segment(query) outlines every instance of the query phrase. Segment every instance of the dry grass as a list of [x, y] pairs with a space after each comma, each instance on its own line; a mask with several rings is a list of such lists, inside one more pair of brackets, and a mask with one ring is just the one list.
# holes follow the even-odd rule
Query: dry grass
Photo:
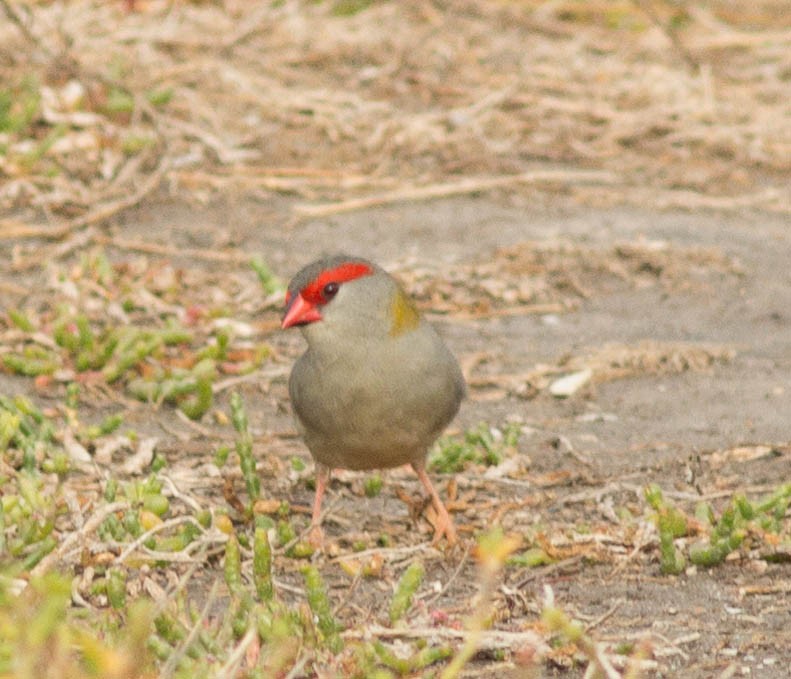
[[443, 267], [441, 276], [434, 270], [406, 265], [401, 277], [411, 293], [426, 310], [440, 314], [448, 314], [457, 319], [471, 319], [514, 314], [541, 313], [556, 313], [573, 310], [587, 299], [626, 288], [643, 288], [658, 285], [667, 291], [702, 290], [726, 278], [741, 275], [740, 263], [717, 249], [676, 246], [664, 241], [631, 241], [604, 247], [566, 240], [528, 241], [487, 254], [480, 262]]
[[[295, 209], [296, 219], [335, 210], [321, 201], [349, 201], [340, 210], [390, 200], [421, 200], [447, 192], [543, 187], [573, 192], [582, 201], [735, 208], [749, 205], [784, 211], [790, 206], [787, 179], [791, 154], [791, 121], [787, 93], [791, 31], [782, 2], [685, 4], [566, 2], [557, 3], [373, 3], [363, 11], [344, 13], [339, 3], [198, 4], [152, 1], [127, 14], [124, 2], [2, 4], [8, 20], [0, 28], [0, 70], [5, 91], [15, 99], [10, 122], [0, 132], [1, 205], [7, 210], [3, 237], [45, 234], [60, 239], [75, 229], [102, 222], [162, 186], [201, 201], [219, 190], [296, 194], [311, 202]], [[610, 172], [582, 177], [566, 172], [525, 183], [512, 179], [545, 164]], [[31, 105], [31, 116], [16, 109]]]

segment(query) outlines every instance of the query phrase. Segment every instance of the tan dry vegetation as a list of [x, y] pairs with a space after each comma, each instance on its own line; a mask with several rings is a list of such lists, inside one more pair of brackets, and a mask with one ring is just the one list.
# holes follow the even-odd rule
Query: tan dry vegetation
[[[334, 3], [138, 3], [130, 14], [121, 2], [2, 3], [7, 19], [0, 26], [0, 70], [5, 87], [24, 89], [26, 77], [37, 87], [42, 106], [26, 135], [4, 135], [7, 152], [0, 157], [4, 237], [43, 233], [60, 238], [73, 229], [105, 220], [161, 186], [200, 201], [216, 192], [293, 193], [310, 202], [292, 207], [295, 218], [383, 203], [497, 189], [526, 190], [535, 185], [568, 191], [584, 202], [721, 207], [757, 206], [786, 212], [790, 204], [787, 177], [791, 155], [791, 115], [788, 92], [791, 27], [782, 3], [596, 3], [568, 2], [476, 3], [378, 2], [357, 13], [342, 16]], [[156, 92], [173, 94], [168, 104], [157, 104]], [[46, 225], [39, 229], [19, 222], [22, 217]]]
[[642, 241], [622, 242], [604, 247], [566, 240], [546, 239], [542, 241], [527, 241], [486, 254], [480, 262], [442, 267], [441, 277], [435, 270], [411, 266], [400, 275], [410, 292], [428, 312], [451, 315], [458, 320], [531, 313], [559, 313], [575, 309], [584, 300], [625, 288], [642, 288], [659, 285], [665, 290], [704, 290], [718, 281], [740, 275], [741, 264], [717, 248], [682, 247], [662, 241]]

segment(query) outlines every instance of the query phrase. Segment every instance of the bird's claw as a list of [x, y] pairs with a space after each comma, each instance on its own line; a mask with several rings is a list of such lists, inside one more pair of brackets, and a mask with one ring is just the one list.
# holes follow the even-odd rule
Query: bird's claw
[[444, 536], [448, 547], [452, 547], [457, 544], [458, 538], [453, 520], [448, 513], [437, 514], [435, 519], [432, 523], [434, 524], [434, 536], [431, 544], [436, 547], [441, 541]]

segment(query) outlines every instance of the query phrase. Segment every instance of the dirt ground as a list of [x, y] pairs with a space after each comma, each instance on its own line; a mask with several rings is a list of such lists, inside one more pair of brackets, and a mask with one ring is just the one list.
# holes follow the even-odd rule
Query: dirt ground
[[[590, 294], [573, 311], [461, 319], [437, 317], [438, 326], [467, 369], [472, 388], [454, 427], [517, 421], [527, 427], [518, 451], [530, 463], [524, 480], [475, 478], [483, 469], [458, 475], [458, 483], [492, 502], [484, 514], [456, 515], [462, 529], [477, 530], [496, 514], [508, 531], [540, 527], [549, 536], [582, 525], [612, 541], [597, 558], [529, 570], [508, 571], [499, 593], [503, 629], [519, 630], [536, 618], [545, 585], [552, 585], [557, 601], [579, 620], [596, 623], [591, 632], [598, 641], [624, 642], [648, 637], [654, 645], [658, 676], [712, 677], [734, 666], [739, 675], [785, 678], [791, 658], [788, 624], [789, 565], [737, 558], [711, 570], [690, 570], [679, 576], [661, 576], [655, 539], [629, 534], [619, 546], [607, 524], [614, 522], [613, 507], [640, 507], [643, 485], [654, 481], [691, 507], [694, 497], [728, 498], [734, 490], [768, 490], [788, 477], [791, 364], [791, 237], [785, 217], [755, 212], [732, 213], [586, 208], [558, 199], [514, 201], [506, 195], [401, 205], [282, 228], [260, 218], [258, 203], [241, 200], [196, 209], [173, 201], [148, 204], [126, 215], [116, 231], [126, 238], [155, 243], [209, 247], [215, 238], [229, 239], [239, 251], [260, 253], [284, 279], [327, 247], [375, 258], [408, 279], [407, 273], [426, 268], [438, 279], [457, 266], [494, 260], [503, 249], [523, 243], [567, 242], [608, 253], [614, 244], [645, 242], [672, 249], [670, 261], [682, 259], [685, 249], [698, 248], [717, 255], [687, 271], [680, 267], [664, 284], [654, 271], [647, 280], [620, 279], [601, 272], [585, 281]], [[610, 345], [638, 346], [642, 341], [724, 347], [734, 352], [700, 370], [682, 370], [677, 374], [639, 374], [586, 387], [568, 399], [523, 393], [518, 378], [539, 366]], [[401, 546], [417, 543], [405, 507], [391, 495], [394, 482], [417, 492], [416, 481], [403, 472], [391, 472], [380, 499], [359, 498], [354, 483], [361, 475], [345, 474], [331, 489], [327, 534], [347, 546], [354, 536], [376, 534], [386, 526]], [[305, 449], [293, 438], [285, 382], [290, 361], [302, 348], [298, 333], [276, 333], [270, 338], [283, 356], [273, 372], [243, 385], [259, 455], [305, 456]], [[210, 436], [228, 436], [207, 423], [209, 439], [189, 430], [166, 409], [154, 415], [142, 405], [128, 416], [128, 423], [164, 437], [162, 448], [184, 471], [201, 469], [214, 454]], [[431, 607], [462, 613], [475, 589], [475, 565], [468, 559]], [[263, 492], [308, 506], [311, 491], [286, 479], [268, 478], [264, 463]], [[445, 583], [459, 563], [459, 554], [449, 560], [426, 548], [431, 569], [427, 581]], [[358, 587], [354, 611], [377, 610], [377, 586]], [[730, 450], [759, 445], [773, 446], [774, 454], [744, 461]], [[347, 596], [348, 581], [332, 563], [323, 562], [339, 596]], [[217, 274], [217, 265], [175, 256], [174, 264]], [[220, 498], [219, 478], [191, 486], [192, 492]], [[4, 390], [30, 391], [28, 383], [3, 377]], [[469, 676], [501, 672], [482, 660]], [[547, 675], [577, 676], [573, 670], [549, 666]]]
[[[459, 500], [455, 516], [466, 544], [451, 556], [432, 549], [427, 521], [413, 522], [393, 491], [397, 485], [416, 495], [418, 482], [402, 470], [388, 472], [381, 496], [363, 497], [360, 474], [340, 473], [329, 490], [326, 532], [341, 555], [385, 531], [394, 539], [387, 566], [396, 573], [417, 553], [429, 569], [420, 596], [417, 627], [439, 611], [460, 625], [476, 592], [476, 565], [469, 552], [472, 536], [495, 522], [508, 531], [546, 541], [559, 557], [550, 566], [506, 569], [496, 595], [496, 629], [520, 633], [536, 627], [547, 585], [559, 606], [586, 625], [594, 640], [613, 646], [649, 640], [652, 651], [645, 676], [697, 678], [743, 676], [782, 679], [791, 668], [791, 572], [787, 559], [774, 563], [740, 551], [712, 569], [689, 567], [681, 575], [661, 575], [657, 534], [647, 516], [643, 487], [653, 482], [690, 514], [699, 498], [720, 508], [738, 491], [757, 498], [791, 479], [791, 235], [788, 196], [788, 64], [775, 48], [788, 42], [775, 36], [763, 56], [775, 71], [757, 84], [757, 104], [745, 123], [736, 109], [748, 110], [758, 42], [708, 38], [684, 50], [654, 27], [624, 57], [614, 36], [598, 26], [598, 4], [579, 34], [546, 12], [517, 20], [508, 12], [409, 2], [409, 16], [385, 39], [381, 25], [398, 17], [395, 3], [380, 3], [312, 44], [306, 36], [328, 19], [316, 6], [302, 12], [285, 2], [262, 53], [288, 48], [272, 71], [249, 83], [228, 72], [203, 89], [195, 86], [202, 43], [177, 42], [167, 21], [151, 42], [177, 64], [161, 64], [141, 47], [147, 8], [128, 22], [123, 40], [140, 51], [134, 58], [207, 97], [175, 104], [197, 112], [189, 130], [172, 122], [191, 117], [181, 109], [163, 124], [170, 143], [132, 169], [155, 182], [130, 203], [113, 203], [108, 220], [72, 221], [96, 208], [91, 191], [109, 201], [135, 193], [124, 182], [86, 182], [84, 194], [58, 197], [75, 185], [41, 182], [4, 194], [6, 234], [0, 281], [9, 306], [44, 304], [52, 273], [35, 258], [50, 259], [66, 270], [97, 244], [117, 263], [145, 257], [153, 268], [165, 262], [197, 285], [185, 296], [239, 305], [233, 313], [275, 348], [275, 358], [238, 385], [248, 407], [264, 494], [307, 508], [312, 496], [303, 476], [285, 470], [292, 455], [309, 460], [291, 421], [286, 384], [289, 367], [304, 345], [298, 333], [277, 331], [277, 305], [245, 294], [257, 285], [246, 260], [258, 254], [283, 281], [318, 254], [340, 250], [374, 259], [399, 276], [460, 359], [471, 389], [452, 430], [514, 422], [522, 426], [515, 473], [476, 467], [456, 475]], [[229, 441], [229, 430], [209, 417], [190, 425], [172, 410], [126, 401], [126, 425], [156, 436], [176, 479], [208, 505], [223, 505], [222, 477], [210, 464], [218, 443]], [[391, 583], [349, 579], [330, 555], [317, 558], [345, 626], [361, 630], [379, 620]], [[205, 57], [216, 65], [224, 59], [249, 76], [260, 35], [218, 23], [232, 41]], [[712, 66], [720, 114], [700, 120], [687, 86], [706, 100], [705, 86], [688, 73], [689, 59]], [[544, 76], [530, 101], [531, 85], [496, 78], [522, 55], [525, 36], [533, 37], [526, 71]], [[274, 111], [251, 122], [219, 106], [201, 119], [201, 106], [242, 96], [245, 111], [270, 97]], [[478, 655], [466, 676], [520, 675], [514, 658]], [[582, 677], [585, 669], [557, 648], [540, 665], [544, 676]], [[592, 379], [566, 399], [547, 391], [555, 377], [592, 367]], [[676, 74], [680, 90], [666, 99], [625, 86], [646, 74], [668, 84]], [[0, 372], [0, 392], [31, 394], [46, 406], [48, 397], [29, 380]], [[94, 14], [65, 17], [98, 40], [111, 38], [95, 29], [109, 8], [93, 7]], [[757, 34], [772, 27], [778, 6], [764, 2], [750, 15]], [[556, 42], [574, 66], [566, 81], [547, 71]], [[560, 178], [488, 185], [484, 178], [555, 171]], [[400, 71], [375, 58], [378, 38], [398, 47]], [[286, 598], [300, 580], [283, 558], [276, 570]], [[293, 101], [279, 110], [281, 91], [265, 89], [274, 83], [292, 85]], [[216, 8], [194, 7], [196, 25], [211, 25]], [[224, 157], [248, 146], [266, 150], [267, 158]], [[371, 194], [377, 199], [348, 209], [323, 208]], [[52, 219], [68, 229], [53, 238], [37, 226]], [[460, 62], [448, 56], [457, 39], [471, 50]], [[282, 170], [282, 185], [267, 184], [267, 163]], [[95, 404], [95, 419], [118, 405], [110, 398]], [[430, 201], [418, 192], [425, 186], [444, 186]], [[453, 30], [442, 31], [437, 17], [447, 10]], [[303, 185], [294, 167], [318, 172]], [[712, 3], [722, 21], [732, 3]], [[462, 117], [455, 121], [431, 112], [452, 110]], [[226, 411], [228, 391], [222, 391], [215, 406]], [[599, 91], [609, 87], [621, 93], [610, 100]], [[466, 176], [478, 187], [456, 190]], [[492, 91], [501, 97], [474, 109]]]
[[[505, 195], [501, 201], [490, 198], [448, 200], [368, 211], [280, 231], [255, 220], [255, 206], [224, 205], [199, 214], [171, 205], [167, 213], [175, 242], [209, 238], [222, 218], [240, 249], [263, 253], [284, 277], [333, 243], [333, 248], [375, 258], [398, 271], [427, 265], [438, 278], [449, 265], [490, 260], [496, 250], [528, 241], [563, 239], [599, 248], [646, 239], [679, 248], [708, 247], [738, 262], [738, 273], [707, 270], [705, 265], [674, 282], [671, 291], [657, 283], [640, 288], [627, 284], [592, 294], [576, 311], [560, 315], [519, 315], [468, 321], [441, 320], [439, 327], [465, 366], [474, 355], [480, 368], [470, 374], [518, 375], [563, 356], [614, 343], [634, 345], [643, 340], [721, 345], [736, 351], [733, 361], [682, 374], [637, 376], [589, 388], [565, 401], [543, 394], [527, 401], [509, 390], [472, 389], [455, 425], [460, 427], [511, 420], [522, 422], [534, 432], [520, 443], [520, 453], [529, 457], [531, 474], [568, 473], [561, 483], [544, 492], [534, 483], [483, 483], [483, 493], [503, 504], [539, 494], [535, 507], [503, 515], [503, 525], [517, 532], [527, 524], [554, 525], [607, 524], [609, 507], [638, 502], [641, 487], [650, 482], [693, 496], [753, 487], [770, 487], [789, 476], [789, 389], [791, 385], [791, 238], [786, 218], [753, 212], [729, 214], [628, 209], [597, 210], [551, 201], [551, 207], [512, 203]], [[624, 566], [609, 562], [547, 569], [547, 573], [508, 573], [502, 588], [511, 628], [529, 620], [549, 583], [558, 599], [585, 622], [612, 612], [594, 628], [597, 640], [633, 640], [646, 635], [657, 643], [660, 676], [712, 677], [735, 664], [738, 676], [786, 677], [791, 660], [788, 624], [789, 565], [731, 561], [711, 571], [691, 571], [678, 577], [660, 576], [655, 549], [642, 550]], [[405, 512], [386, 490], [383, 504], [336, 489], [328, 534], [339, 537], [355, 525], [375, 532], [382, 522]], [[264, 398], [252, 384], [244, 394], [256, 404], [250, 417], [262, 433], [289, 429], [284, 375]], [[775, 446], [777, 455], [753, 461], [712, 461], [713, 453], [759, 444]], [[434, 605], [451, 609], [469, 596], [475, 566], [470, 564]], [[156, 240], [158, 208], [128, 219], [123, 234]], [[298, 354], [302, 339], [290, 333], [276, 339], [289, 356]], [[430, 578], [445, 581], [453, 566], [437, 560]], [[398, 482], [415, 488], [415, 481], [398, 474]], [[307, 505], [311, 497], [303, 492], [295, 498]]]

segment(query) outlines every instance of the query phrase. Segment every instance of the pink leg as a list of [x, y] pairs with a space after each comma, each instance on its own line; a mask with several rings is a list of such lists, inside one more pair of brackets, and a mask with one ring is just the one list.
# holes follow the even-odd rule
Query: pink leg
[[309, 538], [309, 542], [315, 547], [321, 547], [323, 540], [323, 532], [321, 526], [321, 508], [323, 496], [330, 479], [331, 469], [319, 463], [316, 463], [316, 484]]
[[434, 544], [437, 544], [442, 537], [445, 536], [449, 546], [453, 546], [457, 541], [456, 531], [452, 520], [445, 506], [439, 496], [425, 470], [425, 462], [413, 463], [412, 466], [426, 491], [429, 493], [434, 508], [437, 513], [437, 523], [435, 527]]

